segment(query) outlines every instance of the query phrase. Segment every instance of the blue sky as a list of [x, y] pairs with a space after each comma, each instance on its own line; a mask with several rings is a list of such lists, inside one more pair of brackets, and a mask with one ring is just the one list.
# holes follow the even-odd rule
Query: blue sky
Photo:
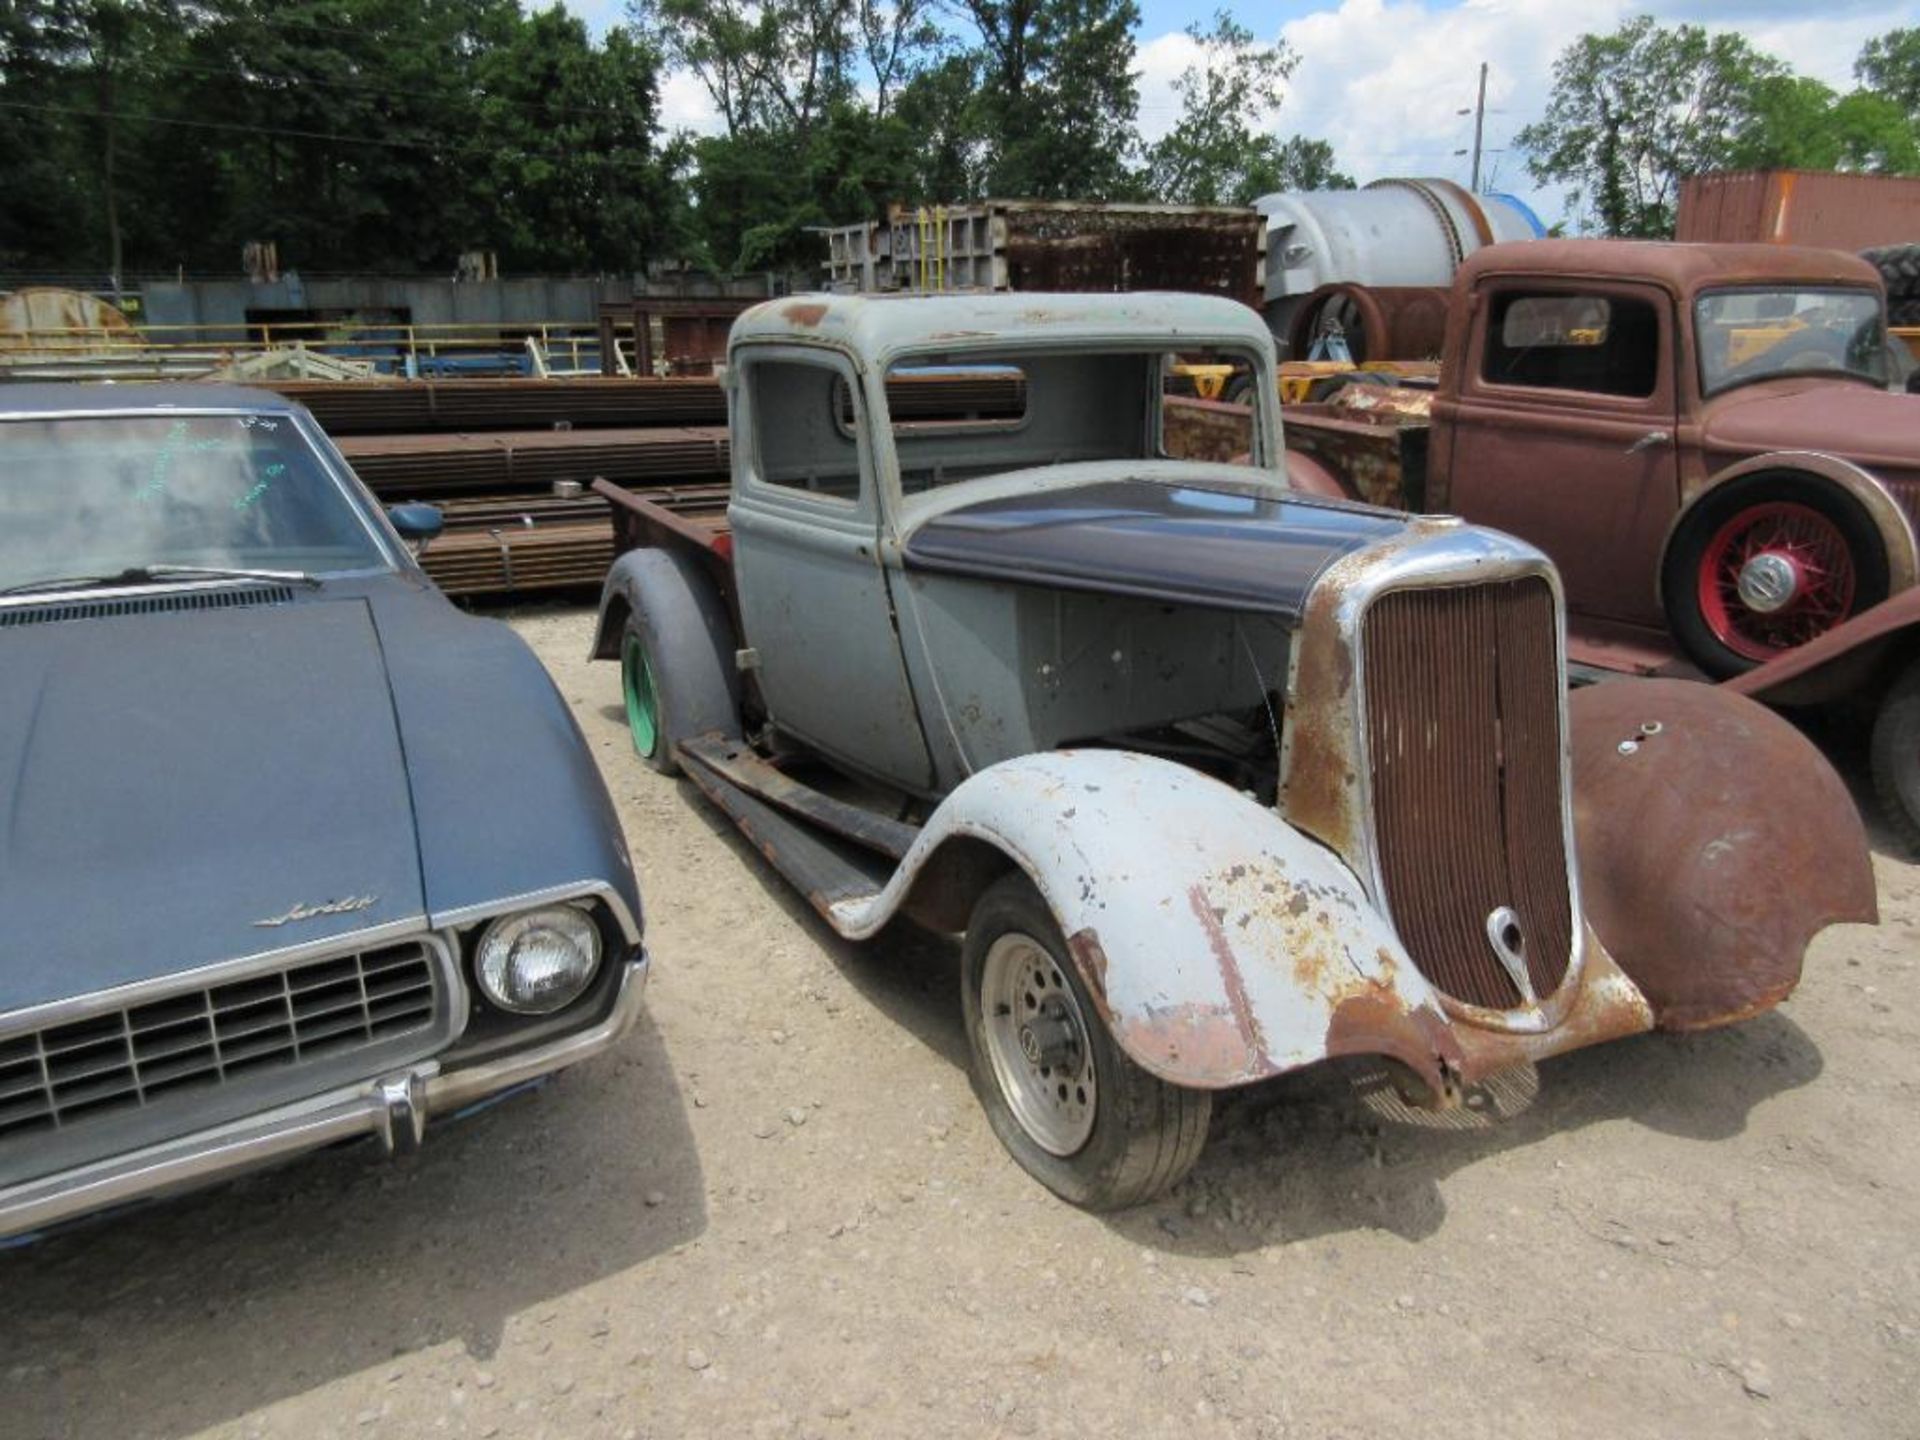
[[[1610, 31], [1633, 13], [1650, 12], [1664, 23], [1688, 22], [1739, 33], [1807, 74], [1842, 89], [1851, 84], [1851, 64], [1865, 40], [1897, 27], [1920, 25], [1920, 0], [1602, 0], [1267, 0], [1139, 0], [1142, 19], [1136, 35], [1142, 132], [1152, 140], [1178, 115], [1171, 85], [1194, 55], [1182, 31], [1190, 22], [1206, 26], [1221, 7], [1262, 39], [1284, 39], [1300, 60], [1272, 123], [1281, 134], [1299, 133], [1330, 141], [1342, 166], [1363, 183], [1392, 174], [1467, 179], [1471, 121], [1457, 112], [1472, 105], [1479, 63], [1490, 64], [1485, 171], [1489, 188], [1512, 190], [1550, 221], [1563, 217], [1564, 195], [1533, 183], [1507, 140], [1545, 108], [1554, 57], [1582, 33]], [[663, 109], [670, 123], [703, 130], [714, 125], [711, 107], [694, 77], [678, 75], [663, 87]], [[564, 0], [598, 30], [621, 20], [625, 0]]]

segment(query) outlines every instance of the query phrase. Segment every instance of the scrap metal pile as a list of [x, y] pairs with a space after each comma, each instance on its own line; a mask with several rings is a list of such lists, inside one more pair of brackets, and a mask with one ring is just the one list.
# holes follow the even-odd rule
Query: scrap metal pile
[[[590, 492], [562, 496], [554, 487], [564, 481], [588, 487], [597, 477], [641, 490], [668, 508], [723, 494], [730, 465], [724, 388], [711, 377], [638, 378], [586, 377], [566, 379], [477, 379], [441, 381], [279, 382], [263, 386], [307, 406], [383, 504], [425, 500], [442, 508], [446, 529], [421, 558], [427, 573], [450, 595], [509, 594], [599, 584], [613, 559], [613, 536], [606, 500]], [[953, 374], [889, 382], [889, 399], [896, 419], [1020, 413], [1019, 377]]]

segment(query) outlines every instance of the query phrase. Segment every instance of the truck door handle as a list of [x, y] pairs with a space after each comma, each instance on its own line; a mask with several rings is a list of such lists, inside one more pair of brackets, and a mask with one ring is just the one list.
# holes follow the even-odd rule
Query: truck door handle
[[1624, 453], [1630, 455], [1641, 453], [1657, 447], [1671, 445], [1673, 440], [1671, 432], [1663, 430], [1655, 430], [1647, 433], [1627, 447]]

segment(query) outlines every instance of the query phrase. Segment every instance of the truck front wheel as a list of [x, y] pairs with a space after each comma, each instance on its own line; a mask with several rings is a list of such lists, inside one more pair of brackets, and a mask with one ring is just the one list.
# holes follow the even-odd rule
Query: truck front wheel
[[998, 1137], [1027, 1172], [1067, 1201], [1091, 1210], [1116, 1210], [1145, 1202], [1165, 1192], [1189, 1171], [1204, 1143], [1212, 1104], [1209, 1093], [1166, 1084], [1132, 1062], [1112, 1039], [1077, 972], [1049, 907], [1026, 875], [1016, 872], [992, 884], [974, 907], [963, 946], [963, 1002], [972, 1084]]
[[1742, 477], [1705, 496], [1683, 521], [1668, 550], [1662, 571], [1662, 592], [1674, 635], [1689, 658], [1715, 679], [1738, 675], [1805, 643], [1886, 598], [1889, 588], [1887, 552], [1864, 508], [1835, 487], [1805, 474], [1774, 472]]

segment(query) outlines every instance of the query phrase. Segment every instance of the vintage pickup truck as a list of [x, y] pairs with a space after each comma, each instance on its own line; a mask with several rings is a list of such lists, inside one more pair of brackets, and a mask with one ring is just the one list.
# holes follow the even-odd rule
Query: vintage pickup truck
[[[635, 494], [602, 482], [626, 551], [607, 578], [592, 654], [619, 663], [635, 749], [657, 770], [689, 776], [842, 936], [868, 938], [898, 915], [963, 936], [961, 993], [973, 1084], [996, 1133], [1028, 1172], [1072, 1203], [1108, 1209], [1147, 1200], [1180, 1179], [1202, 1147], [1214, 1094], [1342, 1055], [1385, 1064], [1415, 1099], [1443, 1107], [1499, 1069], [1636, 1032], [1713, 1026], [1762, 1012], [1793, 989], [1808, 939], [1829, 922], [1872, 919], [1875, 897], [1860, 824], [1836, 775], [1796, 731], [1755, 703], [1702, 685], [1645, 680], [1567, 693], [1560, 578], [1538, 549], [1489, 529], [1298, 494], [1286, 485], [1271, 338], [1253, 311], [1210, 297], [1134, 296], [798, 297], [762, 304], [736, 321], [728, 353], [731, 495]], [[1250, 468], [1166, 458], [1163, 389], [1178, 354], [1223, 354], [1258, 374]], [[990, 409], [926, 404], [943, 383], [971, 395], [992, 379], [1013, 399]]]
[[1714, 679], [1746, 672], [1916, 582], [1913, 517], [1920, 498], [1920, 412], [1911, 396], [1890, 391], [1883, 291], [1875, 268], [1843, 252], [1764, 245], [1685, 245], [1613, 241], [1541, 241], [1485, 247], [1461, 265], [1453, 286], [1437, 391], [1415, 401], [1413, 415], [1377, 391], [1350, 391], [1347, 404], [1288, 408], [1287, 444], [1325, 467], [1317, 488], [1415, 512], [1448, 513], [1509, 532], [1546, 550], [1563, 575], [1576, 655], [1615, 668], [1655, 668], [1680, 654]]
[[[1608, 240], [1490, 246], [1461, 266], [1453, 291], [1438, 385], [1432, 393], [1355, 384], [1333, 403], [1288, 407], [1287, 432], [1297, 484], [1406, 510], [1446, 512], [1526, 538], [1552, 556], [1566, 586], [1572, 658], [1603, 671], [1740, 677], [1740, 689], [1772, 705], [1844, 709], [1872, 719], [1872, 777], [1887, 820], [1911, 848], [1920, 849], [1920, 625], [1880, 606], [1920, 579], [1912, 521], [1920, 502], [1920, 399], [1891, 390], [1880, 278], [1872, 266], [1841, 252], [1763, 245], [1668, 245]], [[1795, 652], [1825, 636], [1816, 666]]]

